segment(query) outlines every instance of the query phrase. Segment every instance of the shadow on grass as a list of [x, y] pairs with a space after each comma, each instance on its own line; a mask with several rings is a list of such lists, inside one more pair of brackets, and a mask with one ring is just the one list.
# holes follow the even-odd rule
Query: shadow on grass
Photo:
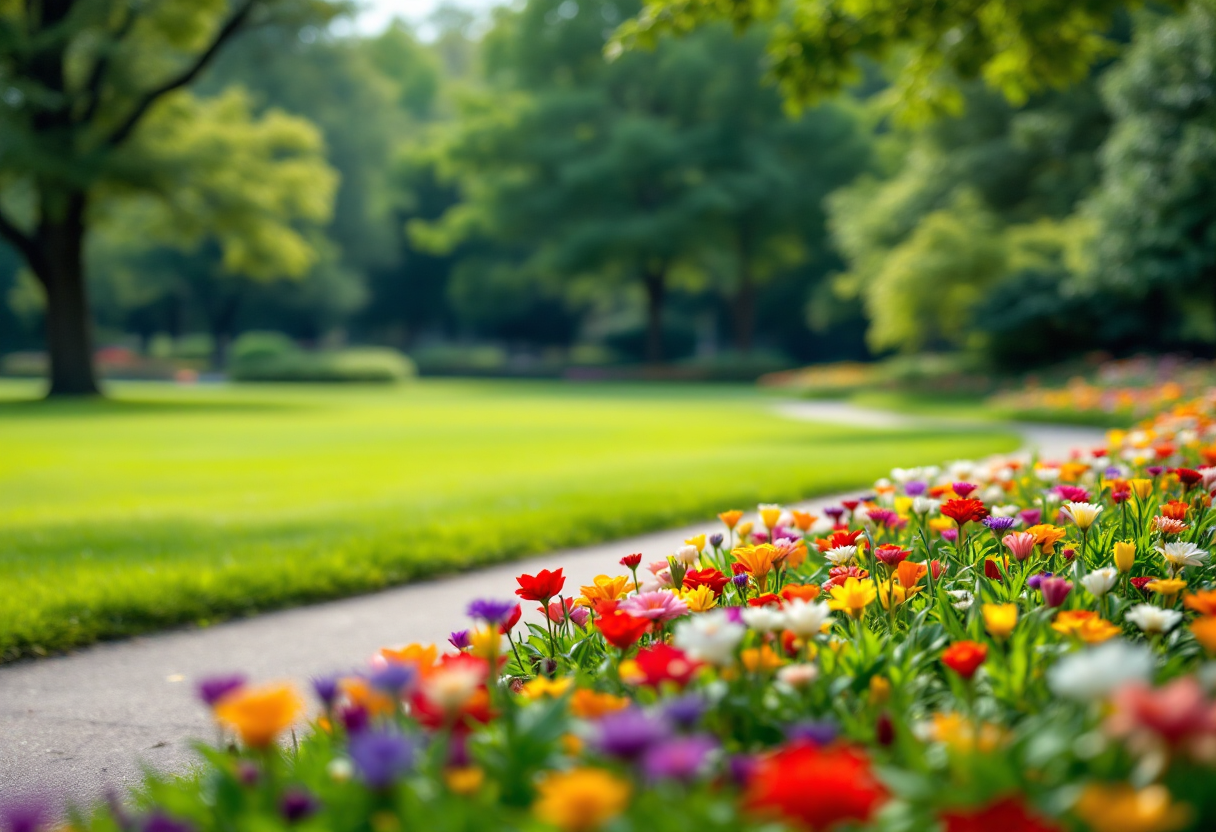
[[101, 396], [91, 397], [56, 399], [33, 398], [0, 400], [0, 419], [8, 418], [49, 417], [166, 415], [208, 415], [220, 413], [248, 413], [301, 411], [315, 409], [316, 405], [302, 401], [238, 400], [224, 400], [187, 398], [170, 400], [113, 398]]

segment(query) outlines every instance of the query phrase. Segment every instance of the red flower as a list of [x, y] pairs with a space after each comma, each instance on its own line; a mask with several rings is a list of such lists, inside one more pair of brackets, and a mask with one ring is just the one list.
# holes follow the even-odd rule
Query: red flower
[[1020, 799], [1013, 797], [1007, 797], [981, 808], [958, 809], [940, 815], [946, 832], [1060, 832], [1060, 826], [1029, 811]]
[[946, 568], [941, 561], [934, 559], [930, 563], [933, 579], [937, 581], [946, 570]]
[[561, 599], [552, 601], [546, 606], [538, 607], [537, 610], [547, 617], [551, 621], [555, 623], [563, 623], [569, 615], [574, 606], [574, 599], [564, 599], [564, 605]]
[[1185, 468], [1176, 468], [1173, 472], [1184, 485], [1186, 490], [1189, 490], [1203, 479], [1203, 475], [1196, 470]]
[[842, 546], [855, 545], [864, 545], [864, 541], [859, 544], [858, 539], [864, 534], [864, 530], [856, 530], [852, 532], [846, 532], [840, 531], [833, 533], [830, 537], [817, 539], [815, 543], [820, 552], [825, 552], [830, 549]]
[[1000, 570], [994, 558], [987, 558], [984, 563], [984, 571], [985, 577], [999, 582], [1003, 580]]
[[610, 613], [602, 614], [596, 621], [596, 625], [609, 643], [623, 651], [634, 645], [650, 627], [650, 620], [632, 616], [617, 609], [613, 609]]
[[725, 586], [730, 579], [718, 570], [713, 568], [708, 568], [703, 570], [691, 570], [686, 573], [683, 582], [683, 588], [693, 590], [701, 586], [708, 586], [716, 597], [721, 597]]
[[745, 805], [755, 813], [800, 824], [816, 831], [827, 830], [840, 823], [852, 821], [864, 824], [887, 799], [887, 792], [872, 774], [868, 758], [861, 751], [848, 747], [819, 748], [810, 743], [799, 743], [781, 749], [757, 762], [748, 777]]
[[852, 577], [862, 580], [870, 576], [868, 570], [855, 566], [837, 566], [829, 569], [829, 580], [823, 583], [822, 588], [825, 592], [836, 586], [843, 585], [847, 578]]
[[909, 556], [911, 552], [895, 544], [884, 544], [877, 547], [874, 553], [876, 558], [889, 567], [893, 569], [901, 562]]
[[500, 633], [505, 634], [509, 633], [520, 620], [522, 613], [522, 608], [521, 604], [517, 603], [509, 618], [500, 625]]
[[623, 566], [632, 570], [637, 568], [640, 564], [643, 555], [639, 553], [635, 553], [621, 558], [620, 563]]
[[985, 660], [987, 655], [987, 645], [969, 641], [961, 641], [953, 644], [943, 652], [941, 659], [944, 664], [965, 679], [970, 680]]
[[665, 644], [659, 644], [652, 647], [640, 650], [636, 658], [637, 669], [642, 677], [640, 683], [657, 689], [663, 682], [672, 682], [682, 689], [689, 683], [701, 665], [686, 656], [682, 650]]
[[960, 527], [969, 522], [978, 522], [988, 516], [988, 511], [982, 501], [973, 499], [953, 499], [948, 501], [941, 506], [941, 514], [955, 520]]
[[1147, 584], [1158, 579], [1153, 576], [1143, 576], [1141, 577], [1134, 577], [1129, 579], [1131, 584], [1138, 590], [1144, 592]]
[[779, 595], [772, 593], [768, 593], [748, 600], [748, 606], [755, 607], [762, 607], [771, 605], [780, 607], [783, 603], [783, 599]]
[[547, 604], [550, 599], [559, 594], [564, 586], [565, 579], [560, 568], [551, 572], [547, 570], [542, 570], [534, 576], [523, 574], [516, 579], [521, 588], [516, 590], [516, 594], [526, 600], [543, 602]]

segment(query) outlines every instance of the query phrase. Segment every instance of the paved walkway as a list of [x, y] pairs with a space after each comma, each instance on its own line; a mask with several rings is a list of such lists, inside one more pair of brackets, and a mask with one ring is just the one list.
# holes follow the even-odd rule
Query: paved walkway
[[[411, 584], [379, 593], [259, 616], [203, 629], [182, 630], [91, 647], [75, 654], [0, 667], [0, 795], [43, 791], [81, 801], [93, 800], [107, 788], [134, 782], [143, 763], [161, 769], [182, 769], [191, 762], [190, 739], [212, 735], [207, 715], [194, 699], [194, 681], [211, 674], [239, 670], [257, 679], [293, 678], [298, 680], [355, 666], [382, 646], [414, 641], [444, 643], [450, 631], [465, 627], [464, 607], [476, 596], [510, 597], [516, 574], [562, 566], [574, 587], [598, 574], [615, 572], [618, 559], [632, 552], [642, 552], [651, 560], [667, 555], [692, 534], [718, 529], [708, 524], [645, 535], [606, 544], [565, 551], [443, 579]], [[932, 422], [829, 402], [796, 402], [779, 406], [790, 418], [887, 428]], [[1069, 449], [1099, 444], [1103, 434], [1097, 430], [1018, 425], [1027, 443], [1048, 457], [1066, 455]], [[821, 506], [840, 499], [836, 496], [810, 501], [808, 507]]]

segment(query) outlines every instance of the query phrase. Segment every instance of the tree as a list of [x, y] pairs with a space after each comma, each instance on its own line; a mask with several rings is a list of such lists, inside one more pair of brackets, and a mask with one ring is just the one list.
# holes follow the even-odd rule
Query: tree
[[621, 25], [608, 54], [619, 55], [623, 49], [638, 46], [653, 47], [663, 33], [685, 33], [711, 22], [727, 20], [742, 28], [774, 21], [769, 49], [774, 74], [789, 99], [796, 104], [809, 104], [862, 80], [859, 59], [866, 58], [889, 64], [897, 80], [888, 97], [910, 118], [960, 110], [963, 100], [958, 81], [982, 80], [1014, 103], [1024, 103], [1032, 94], [1084, 80], [1091, 66], [1109, 54], [1112, 45], [1106, 37], [1119, 15], [1144, 4], [1139, 0], [1085, 0], [1063, 3], [1056, 0], [796, 0], [790, 6], [768, 0], [648, 0], [639, 15]]
[[1103, 232], [1096, 239], [1092, 284], [1143, 299], [1155, 294], [1165, 294], [1170, 312], [1148, 326], [1155, 332], [1172, 329], [1176, 336], [1210, 343], [1216, 340], [1216, 139], [1216, 9], [1195, 2], [1185, 15], [1162, 19], [1143, 17], [1136, 39], [1122, 63], [1109, 73], [1102, 91], [1115, 119], [1111, 135], [1101, 152], [1102, 181], [1086, 208]]
[[106, 191], [140, 190], [155, 193], [157, 178], [139, 151], [141, 129], [172, 94], [192, 84], [229, 42], [247, 28], [274, 24], [295, 26], [332, 17], [343, 7], [324, 0], [170, 0], [153, 4], [106, 0], [44, 0], [28, 3], [0, 2], [0, 74], [6, 87], [0, 103], [0, 235], [20, 253], [46, 291], [47, 346], [51, 361], [51, 395], [90, 395], [98, 392], [92, 362], [91, 320], [85, 280], [85, 243], [100, 195]]

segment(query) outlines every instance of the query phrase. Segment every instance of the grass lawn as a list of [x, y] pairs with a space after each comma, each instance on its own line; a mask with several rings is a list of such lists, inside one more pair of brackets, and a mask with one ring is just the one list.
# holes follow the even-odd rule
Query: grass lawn
[[7, 660], [181, 623], [202, 623], [279, 606], [367, 591], [411, 579], [704, 518], [719, 510], [864, 486], [896, 465], [915, 465], [1012, 449], [1017, 438], [992, 431], [880, 431], [788, 421], [769, 412], [771, 399], [744, 387], [612, 385], [468, 381], [423, 381], [395, 388], [296, 386], [193, 388], [134, 383], [112, 386], [113, 399], [99, 402], [37, 402], [33, 385], [0, 382], [0, 659]]
[[1011, 421], [1038, 422], [1109, 428], [1128, 428], [1139, 419], [1124, 413], [1109, 413], [1087, 410], [1013, 410], [988, 403], [986, 396], [974, 394], [943, 394], [874, 390], [853, 393], [845, 397], [851, 404], [921, 416], [986, 421]]

